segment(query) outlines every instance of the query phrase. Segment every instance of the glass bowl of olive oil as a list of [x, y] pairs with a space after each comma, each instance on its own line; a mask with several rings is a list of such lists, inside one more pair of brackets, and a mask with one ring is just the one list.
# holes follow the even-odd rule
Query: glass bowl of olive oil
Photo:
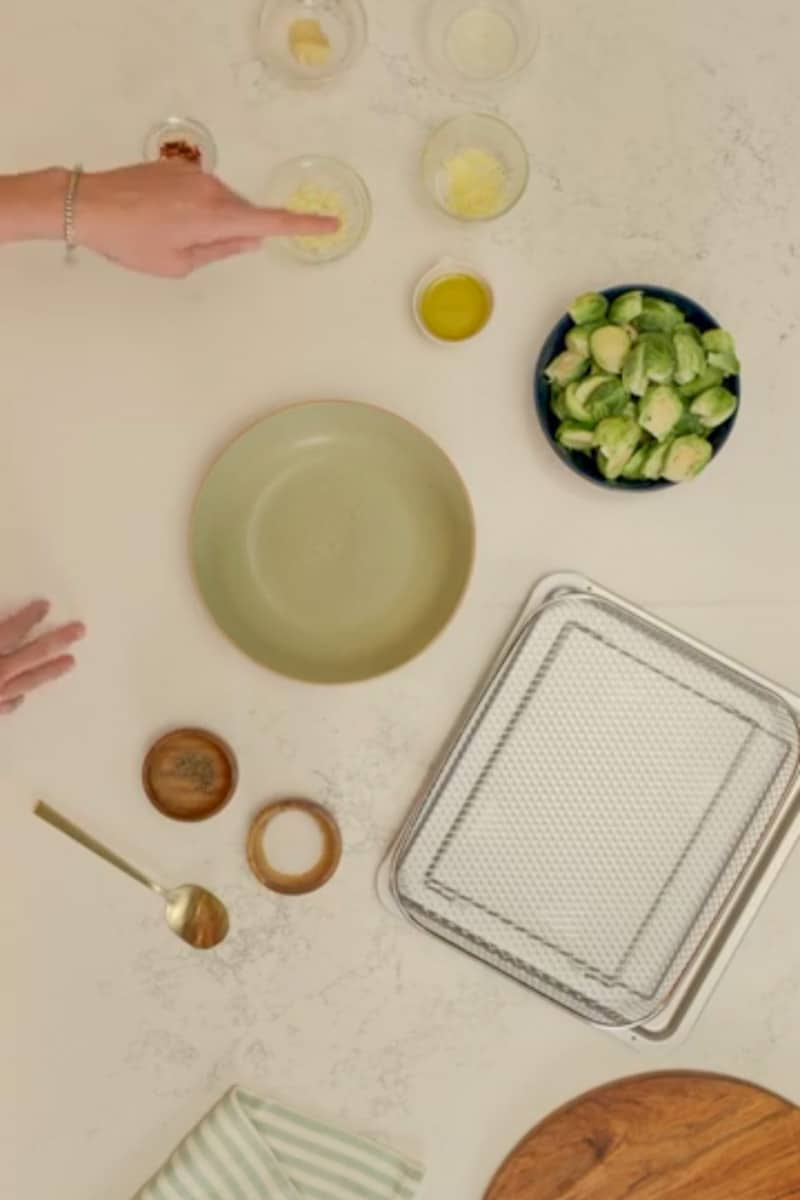
[[438, 343], [451, 344], [467, 341], [478, 335], [489, 324], [494, 308], [493, 291], [487, 279], [470, 266], [451, 259], [443, 259], [423, 275], [415, 289], [413, 297], [413, 312], [417, 325], [425, 336]]

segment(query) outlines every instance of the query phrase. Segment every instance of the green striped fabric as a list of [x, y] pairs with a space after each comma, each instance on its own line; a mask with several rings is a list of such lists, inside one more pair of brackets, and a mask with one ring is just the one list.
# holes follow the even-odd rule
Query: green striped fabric
[[352, 1135], [292, 1111], [271, 1100], [260, 1099], [239, 1088], [233, 1088], [183, 1141], [158, 1174], [137, 1194], [134, 1200], [413, 1200], [424, 1173], [421, 1166], [368, 1139]]

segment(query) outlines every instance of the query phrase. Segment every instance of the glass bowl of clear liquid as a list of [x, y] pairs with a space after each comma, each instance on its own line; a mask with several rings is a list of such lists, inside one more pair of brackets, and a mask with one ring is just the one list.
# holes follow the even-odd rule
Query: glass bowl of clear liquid
[[427, 58], [436, 73], [454, 86], [483, 87], [510, 79], [527, 65], [535, 52], [539, 38], [538, 20], [529, 3], [524, 5], [514, 0], [430, 0], [423, 15], [423, 40]]

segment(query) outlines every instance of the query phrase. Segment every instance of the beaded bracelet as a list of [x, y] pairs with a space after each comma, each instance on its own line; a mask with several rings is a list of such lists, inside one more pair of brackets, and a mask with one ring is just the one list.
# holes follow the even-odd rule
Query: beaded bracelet
[[65, 195], [64, 208], [64, 241], [66, 249], [66, 261], [72, 263], [77, 246], [75, 235], [75, 206], [78, 187], [83, 171], [81, 164], [74, 167], [70, 175]]

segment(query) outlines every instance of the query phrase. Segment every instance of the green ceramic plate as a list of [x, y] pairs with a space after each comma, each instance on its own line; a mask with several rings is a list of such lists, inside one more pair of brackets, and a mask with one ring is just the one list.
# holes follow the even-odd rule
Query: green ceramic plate
[[436, 444], [412, 425], [385, 410], [348, 402], [317, 402], [278, 410], [244, 433], [225, 450], [205, 480], [196, 503], [191, 530], [191, 557], [201, 593], [216, 623], [245, 653], [273, 670], [301, 680], [330, 683], [363, 680], [395, 668], [421, 652], [448, 623], [467, 585], [474, 554], [474, 521], [469, 496], [454, 466]]

